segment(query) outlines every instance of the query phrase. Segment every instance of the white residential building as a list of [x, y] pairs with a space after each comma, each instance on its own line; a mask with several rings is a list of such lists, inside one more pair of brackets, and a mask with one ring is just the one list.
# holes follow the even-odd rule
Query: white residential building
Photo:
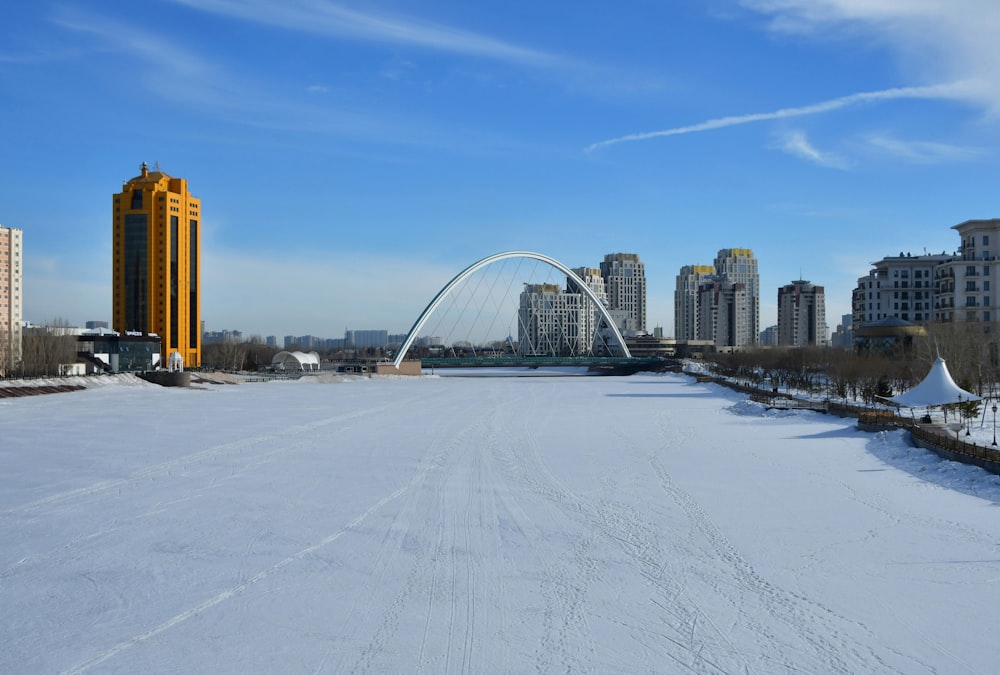
[[970, 220], [953, 227], [961, 236], [961, 245], [956, 255], [936, 267], [934, 275], [936, 298], [934, 319], [941, 322], [974, 322], [991, 323], [1000, 321], [1000, 316], [995, 309], [997, 294], [995, 290], [1000, 282], [1000, 263], [996, 254], [1000, 251], [1000, 219]]
[[5, 374], [19, 362], [21, 357], [23, 311], [22, 300], [23, 295], [22, 280], [23, 261], [22, 240], [22, 230], [15, 228], [8, 228], [0, 225], [0, 374]]
[[[858, 284], [852, 294], [852, 322], [855, 328], [891, 317], [913, 323], [925, 323], [935, 319], [935, 304], [942, 302], [935, 278], [941, 265], [956, 258], [954, 254], [914, 255], [902, 252], [897, 256], [891, 256], [874, 263], [869, 274], [859, 279]], [[945, 312], [953, 303], [953, 298], [944, 298]]]
[[741, 334], [738, 342], [733, 346], [740, 347], [756, 345], [759, 339], [760, 329], [760, 286], [758, 268], [758, 263], [751, 249], [743, 248], [720, 249], [714, 263], [716, 277], [744, 286], [746, 296], [745, 311], [747, 316], [739, 321], [739, 325], [747, 324], [747, 331]]
[[682, 267], [676, 278], [676, 283], [674, 297], [674, 310], [675, 316], [674, 337], [679, 340], [695, 340], [700, 338], [698, 331], [699, 322], [698, 305], [698, 290], [701, 285], [713, 279], [715, 274], [715, 267], [707, 265], [687, 265]]
[[604, 260], [599, 266], [605, 285], [610, 310], [621, 310], [627, 312], [629, 320], [625, 333], [644, 333], [646, 329], [646, 294], [647, 290], [644, 266], [637, 254], [625, 253], [605, 254]]
[[782, 346], [800, 347], [825, 345], [827, 341], [827, 329], [825, 315], [825, 301], [824, 288], [803, 280], [798, 280], [779, 288], [777, 301], [778, 321], [778, 344]]
[[589, 337], [585, 342], [587, 346], [581, 346], [580, 329], [583, 294], [577, 293], [566, 293], [561, 286], [554, 284], [525, 284], [519, 300], [518, 325], [518, 356], [576, 356], [589, 352]]
[[[566, 293], [576, 293], [581, 295], [580, 302], [582, 309], [579, 316], [579, 323], [578, 333], [580, 337], [580, 348], [586, 353], [594, 350], [598, 327], [602, 325], [599, 307], [591, 307], [592, 301], [582, 290], [576, 287], [576, 283], [567, 279]], [[572, 268], [573, 273], [596, 295], [601, 303], [607, 308], [608, 302], [604, 280], [600, 269], [586, 267]], [[590, 311], [585, 310], [589, 307]]]

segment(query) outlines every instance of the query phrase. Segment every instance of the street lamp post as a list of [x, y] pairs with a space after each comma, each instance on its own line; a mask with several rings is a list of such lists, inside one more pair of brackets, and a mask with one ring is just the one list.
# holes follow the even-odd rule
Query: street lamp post
[[996, 415], [998, 407], [995, 401], [992, 406], [993, 418], [993, 440], [992, 445], [997, 448], [996, 431]]

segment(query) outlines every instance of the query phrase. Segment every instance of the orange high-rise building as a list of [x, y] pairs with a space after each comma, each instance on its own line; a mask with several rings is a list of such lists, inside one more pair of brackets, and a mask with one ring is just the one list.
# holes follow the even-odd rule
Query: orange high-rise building
[[158, 334], [162, 341], [161, 364], [166, 366], [171, 353], [178, 352], [187, 368], [199, 366], [201, 361], [200, 255], [201, 209], [200, 200], [191, 196], [185, 179], [172, 177], [158, 170], [151, 171], [143, 162], [140, 175], [123, 183], [122, 191], [113, 196], [113, 329], [124, 335], [132, 332]]

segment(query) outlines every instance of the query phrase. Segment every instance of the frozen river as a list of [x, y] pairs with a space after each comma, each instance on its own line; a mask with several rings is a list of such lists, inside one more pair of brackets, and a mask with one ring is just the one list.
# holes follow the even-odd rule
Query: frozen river
[[853, 422], [811, 413], [768, 414], [733, 393], [677, 375], [627, 377], [523, 378], [378, 378], [346, 382], [297, 381], [181, 390], [144, 386], [107, 386], [74, 393], [0, 401], [0, 672], [526, 673], [535, 672], [861, 673], [995, 673], [1000, 617], [1000, 485], [995, 477], [907, 447], [902, 435], [858, 433]]

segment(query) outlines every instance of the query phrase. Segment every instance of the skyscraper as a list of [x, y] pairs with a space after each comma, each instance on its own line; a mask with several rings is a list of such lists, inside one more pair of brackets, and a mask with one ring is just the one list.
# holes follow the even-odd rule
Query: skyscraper
[[715, 274], [715, 267], [707, 265], [684, 265], [676, 278], [674, 306], [675, 316], [675, 338], [681, 340], [693, 340], [702, 339], [699, 330], [699, 314], [698, 309], [699, 287], [703, 284], [712, 280]]
[[599, 268], [604, 281], [610, 310], [627, 312], [628, 324], [625, 328], [628, 332], [646, 332], [646, 279], [644, 273], [644, 265], [637, 254], [627, 253], [606, 254]]
[[[584, 296], [582, 289], [576, 287], [578, 283], [567, 281], [566, 293], [576, 293], [581, 295], [581, 305], [579, 333], [581, 355], [588, 353], [596, 346], [597, 329], [602, 325], [600, 310], [596, 307], [592, 307], [589, 298]], [[602, 303], [607, 306], [606, 288], [600, 270], [596, 268], [581, 267], [571, 269], [587, 287], [591, 289]]]
[[803, 280], [798, 280], [778, 289], [778, 345], [798, 347], [824, 345], [826, 341], [825, 299], [824, 288]]
[[15, 228], [8, 228], [0, 225], [0, 374], [5, 374], [19, 362], [21, 355], [22, 292], [22, 230]]
[[744, 284], [722, 279], [704, 282], [699, 289], [699, 339], [707, 339], [713, 341], [717, 350], [731, 350], [746, 346], [749, 342], [749, 294]]
[[745, 321], [747, 328], [746, 333], [738, 337], [735, 346], [741, 347], [754, 345], [759, 342], [760, 326], [760, 304], [759, 300], [760, 294], [758, 265], [752, 250], [744, 248], [730, 248], [719, 251], [714, 263], [716, 275], [731, 282], [744, 285], [747, 298], [746, 309], [747, 315]]
[[201, 349], [200, 282], [200, 200], [191, 196], [185, 179], [172, 177], [158, 170], [150, 171], [144, 161], [141, 167], [141, 174], [123, 183], [122, 191], [113, 196], [113, 328], [124, 335], [130, 332], [154, 333], [162, 337], [162, 363], [176, 350], [188, 367], [199, 366]]

